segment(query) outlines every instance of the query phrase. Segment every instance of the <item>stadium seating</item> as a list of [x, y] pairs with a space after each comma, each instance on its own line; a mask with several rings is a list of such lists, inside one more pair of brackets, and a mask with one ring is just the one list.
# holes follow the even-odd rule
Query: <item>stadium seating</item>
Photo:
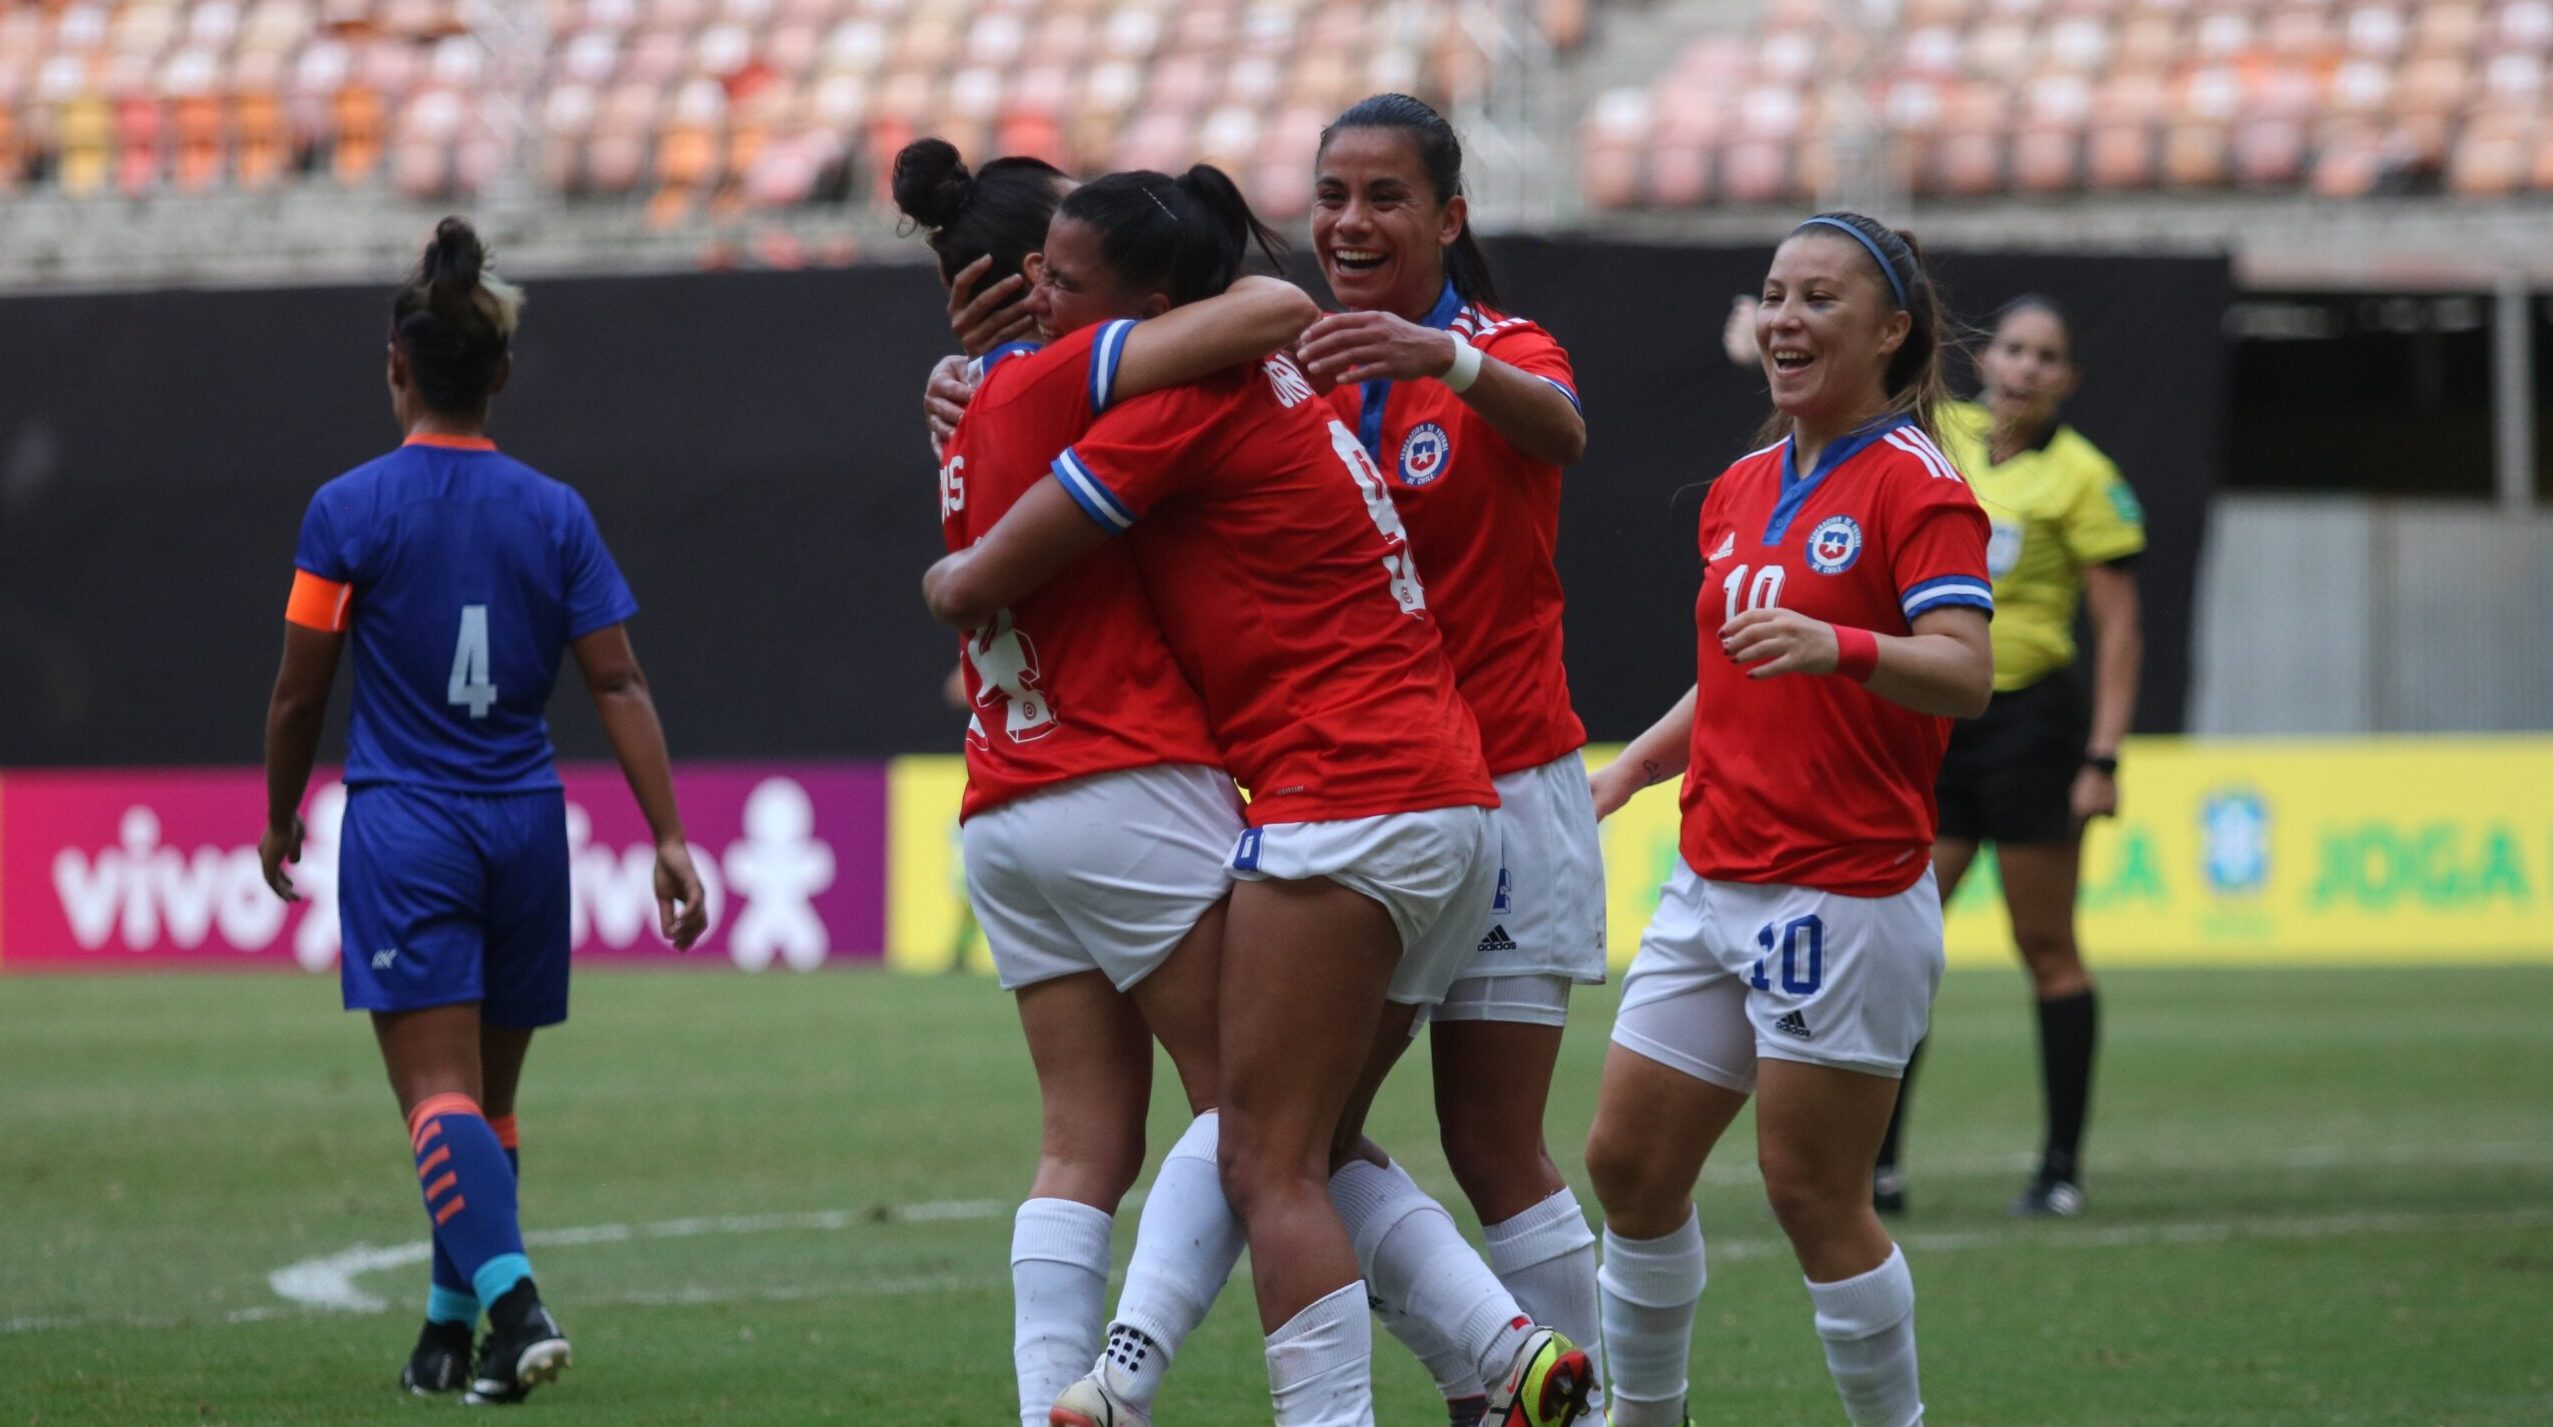
[[[495, 180], [518, 155], [532, 181], [564, 195], [639, 202], [654, 223], [825, 200], [880, 198], [893, 151], [919, 132], [942, 132], [972, 151], [1027, 152], [1073, 167], [1180, 166], [1204, 156], [1253, 177], [1278, 217], [1308, 205], [1307, 165], [1320, 122], [1366, 91], [1402, 87], [1445, 101], [1478, 78], [1477, 52], [1462, 43], [1452, 0], [1405, 0], [1385, 8], [1348, 0], [152, 0], [41, 0], [0, 7], [0, 193], [36, 186], [73, 197], [258, 190], [299, 181], [428, 198], [469, 195]], [[1541, 0], [1539, 15], [1557, 44], [1584, 39], [1589, 0]]]
[[1756, 33], [1699, 37], [1649, 82], [1597, 95], [1580, 121], [1581, 190], [1594, 208], [1790, 202], [1815, 197], [1839, 153], [1875, 143], [1890, 176], [1910, 192], [1946, 199], [2152, 192], [2272, 191], [2345, 198], [2380, 192], [2442, 192], [2482, 200], [2553, 189], [2553, 124], [2547, 124], [2546, 64], [2553, 51], [2552, 0], [1804, 0], [1772, 0]]

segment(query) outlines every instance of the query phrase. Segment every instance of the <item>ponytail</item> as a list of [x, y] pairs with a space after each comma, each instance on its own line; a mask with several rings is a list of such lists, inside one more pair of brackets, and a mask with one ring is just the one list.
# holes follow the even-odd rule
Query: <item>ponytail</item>
[[[1459, 136], [1439, 112], [1419, 99], [1404, 94], [1390, 93], [1367, 97], [1349, 108], [1323, 129], [1316, 155], [1326, 152], [1338, 133], [1350, 129], [1386, 129], [1406, 134], [1414, 146], [1421, 169], [1438, 205], [1443, 206], [1462, 194], [1463, 152]], [[1501, 307], [1487, 260], [1467, 218], [1460, 233], [1444, 251], [1445, 275], [1462, 302]]]
[[487, 271], [489, 252], [471, 224], [459, 217], [446, 217], [440, 223], [411, 275], [393, 297], [393, 338], [407, 358], [409, 369], [428, 410], [471, 414], [484, 408], [502, 372], [525, 299], [520, 289]]
[[1259, 218], [1229, 176], [1214, 166], [1199, 163], [1178, 177], [1147, 170], [1112, 173], [1077, 188], [1060, 203], [1058, 214], [1089, 225], [1101, 235], [1101, 261], [1122, 289], [1165, 293], [1174, 307], [1223, 293], [1243, 271], [1253, 245], [1282, 271], [1286, 242]]

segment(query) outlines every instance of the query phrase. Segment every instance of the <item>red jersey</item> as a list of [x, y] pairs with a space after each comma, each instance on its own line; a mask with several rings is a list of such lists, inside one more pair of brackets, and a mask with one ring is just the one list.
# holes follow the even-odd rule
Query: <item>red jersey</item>
[[[1203, 703], [1171, 655], [1129, 550], [1111, 544], [961, 639], [963, 677], [971, 708], [966, 745], [968, 782], [960, 817], [967, 817], [1040, 788], [1097, 773], [1168, 763], [1219, 764]], [[1048, 470], [1049, 461], [1105, 408], [1118, 347], [1131, 323], [1096, 324], [1041, 350], [1009, 347], [988, 357], [980, 385], [949, 442], [939, 480], [943, 535], [951, 552], [973, 545]]]
[[1741, 611], [1780, 606], [1824, 621], [1902, 637], [1924, 611], [1954, 607], [1994, 610], [1986, 556], [1989, 522], [1960, 475], [1911, 422], [1900, 417], [1831, 444], [1804, 479], [1793, 469], [1790, 440], [1739, 459], [1712, 485], [1700, 515], [1703, 584], [1696, 610], [1699, 638], [1696, 709], [1689, 769], [1682, 787], [1682, 855], [1697, 875], [1720, 880], [1797, 885], [1849, 896], [1889, 896], [1915, 884], [1925, 870], [1936, 829], [1935, 785], [1952, 721], [1904, 708], [1841, 676], [1791, 674], [1758, 681], [1720, 649], [1718, 630]]
[[[1587, 732], [1572, 708], [1563, 661], [1563, 593], [1556, 565], [1562, 469], [1525, 455], [1440, 380], [1401, 383], [1378, 381], [1333, 390], [1329, 399], [1386, 476], [1421, 571], [1460, 690], [1477, 716], [1488, 765], [1495, 775], [1540, 766], [1583, 746]], [[1459, 301], [1450, 283], [1424, 322], [1554, 386], [1577, 405], [1574, 377], [1566, 352], [1548, 333], [1530, 321]]]
[[1378, 471], [1288, 358], [1276, 356], [1193, 384], [1136, 398], [1107, 415], [1054, 463], [1055, 474], [1091, 517], [1112, 532], [1140, 529], [1129, 543], [1171, 643], [1204, 699], [1227, 766], [1251, 794], [1251, 825], [1348, 819], [1453, 806], [1496, 806], [1471, 713], [1457, 691], [1402, 530]]

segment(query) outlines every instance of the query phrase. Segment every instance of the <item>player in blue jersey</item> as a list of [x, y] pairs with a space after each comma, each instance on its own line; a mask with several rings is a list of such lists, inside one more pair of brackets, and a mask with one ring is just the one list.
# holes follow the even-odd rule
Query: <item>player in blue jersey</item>
[[[427, 1318], [401, 1383], [418, 1394], [466, 1389], [468, 1402], [515, 1402], [569, 1365], [569, 1344], [534, 1287], [517, 1216], [514, 1096], [532, 1031], [566, 1019], [571, 908], [565, 806], [544, 714], [563, 650], [572, 649], [656, 842], [655, 886], [663, 934], [687, 949], [705, 930], [705, 904], [676, 807], [663, 732], [623, 624], [638, 608], [578, 494], [501, 453], [485, 435], [489, 401], [506, 383], [521, 292], [484, 271], [486, 251], [468, 223], [448, 217], [394, 301], [387, 376], [403, 446], [326, 484], [312, 500], [299, 539], [283, 660], [266, 722], [269, 816], [259, 849], [267, 882], [285, 900], [298, 900], [285, 868], [302, 850], [301, 805], [336, 669], [350, 635], [356, 659], [339, 880], [344, 1005], [368, 1012], [404, 1115], [434, 1240]], [[490, 1325], [472, 1369], [472, 1336], [483, 1311]]]

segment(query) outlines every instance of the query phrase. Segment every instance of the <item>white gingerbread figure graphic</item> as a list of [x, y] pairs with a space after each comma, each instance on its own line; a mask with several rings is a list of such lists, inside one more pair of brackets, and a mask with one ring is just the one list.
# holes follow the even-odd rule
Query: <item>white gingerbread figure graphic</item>
[[1014, 742], [1029, 742], [1053, 732], [1058, 716], [1038, 681], [1040, 673], [1035, 645], [1028, 635], [1014, 626], [1010, 610], [1001, 610], [989, 624], [973, 632], [966, 645], [967, 655], [979, 675], [980, 687], [976, 701], [980, 712], [1003, 707], [1006, 732]]
[[743, 812], [744, 839], [730, 845], [722, 861], [727, 883], [744, 904], [727, 938], [730, 957], [743, 969], [758, 971], [767, 968], [776, 955], [794, 969], [804, 971], [821, 965], [830, 949], [830, 934], [811, 904], [813, 898], [830, 888], [836, 877], [836, 858], [828, 843], [814, 837], [815, 811], [807, 791], [793, 779], [774, 777], [761, 782], [748, 797]]

